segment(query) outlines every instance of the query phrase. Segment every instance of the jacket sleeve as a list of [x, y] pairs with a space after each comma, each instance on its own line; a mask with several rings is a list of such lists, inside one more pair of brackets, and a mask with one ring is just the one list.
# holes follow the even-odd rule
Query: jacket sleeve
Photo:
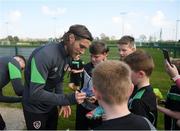
[[[53, 67], [53, 63], [52, 59], [47, 56], [45, 57], [43, 53], [41, 52], [32, 58], [31, 63], [31, 69], [30, 84], [29, 91], [30, 89], [29, 95], [30, 93], [30, 101], [38, 102], [46, 104], [55, 105], [66, 105], [75, 104], [76, 102], [75, 98], [75, 94], [64, 95], [62, 92], [62, 87], [58, 87], [61, 89], [56, 89], [56, 91], [58, 93], [51, 92], [48, 91], [44, 89], [45, 85], [46, 85], [46, 81], [48, 77], [48, 73], [51, 68]], [[56, 94], [59, 93], [58, 92], [62, 94]], [[63, 85], [61, 84], [60, 84], [61, 86]], [[54, 88], [56, 88], [55, 86]]]
[[55, 93], [59, 94], [63, 94], [63, 82], [62, 82], [58, 84], [57, 84], [55, 88]]
[[16, 63], [12, 61], [13, 62], [9, 62], [8, 65], [10, 79], [14, 90], [16, 94], [16, 95], [21, 96], [22, 96], [24, 88], [23, 84], [22, 83], [22, 78], [20, 66]]
[[13, 97], [7, 96], [3, 96], [2, 91], [1, 89], [0, 92], [0, 102], [11, 103], [21, 102], [22, 98], [20, 97]]

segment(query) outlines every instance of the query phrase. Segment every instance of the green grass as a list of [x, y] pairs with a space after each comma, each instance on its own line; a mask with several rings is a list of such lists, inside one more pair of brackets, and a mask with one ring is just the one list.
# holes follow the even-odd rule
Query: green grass
[[[155, 68], [153, 72], [150, 81], [151, 79], [151, 83], [152, 87], [157, 88], [159, 88], [163, 94], [164, 98], [166, 98], [166, 95], [169, 88], [172, 83], [172, 82], [168, 76], [165, 72], [164, 68], [163, 57], [161, 50], [156, 49], [146, 48], [145, 50], [150, 53], [153, 57], [155, 64]], [[58, 128], [59, 129], [75, 129], [75, 113], [76, 107], [75, 105], [70, 107], [72, 107], [72, 114], [70, 118], [66, 119], [59, 117]], [[118, 49], [115, 47], [111, 47], [110, 50], [109, 54], [108, 59], [119, 59], [118, 53]], [[6, 95], [14, 95], [14, 91], [12, 91], [12, 89], [11, 84], [8, 84], [4, 89], [6, 90], [3, 90]], [[163, 129], [163, 114], [159, 113], [158, 122], [158, 128], [156, 129]], [[67, 87], [68, 80], [66, 75], [64, 78], [64, 89], [65, 93], [71, 92], [70, 91]], [[6, 106], [22, 108], [21, 104], [7, 104], [1, 103], [0, 106]], [[86, 64], [89, 60], [89, 55], [88, 50], [82, 58], [85, 62]]]

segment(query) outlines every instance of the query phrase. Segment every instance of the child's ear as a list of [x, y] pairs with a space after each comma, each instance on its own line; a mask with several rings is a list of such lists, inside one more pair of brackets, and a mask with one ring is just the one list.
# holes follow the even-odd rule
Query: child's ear
[[134, 89], [134, 84], [132, 82], [130, 89], [128, 96], [130, 97]]
[[132, 48], [133, 52], [136, 51], [136, 48], [134, 47]]
[[93, 87], [92, 90], [97, 100], [100, 100], [101, 99], [101, 95], [95, 87]]
[[138, 72], [139, 79], [140, 78], [141, 78], [145, 76], [145, 72], [141, 70], [141, 71]]
[[108, 54], [105, 52], [103, 53], [104, 57], [103, 61], [107, 60]]

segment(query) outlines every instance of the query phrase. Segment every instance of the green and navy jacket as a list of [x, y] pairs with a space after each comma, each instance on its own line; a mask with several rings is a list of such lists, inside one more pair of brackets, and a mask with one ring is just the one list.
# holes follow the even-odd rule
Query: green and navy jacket
[[[165, 103], [165, 107], [173, 111], [175, 111], [180, 112], [180, 90], [176, 85], [172, 85], [170, 89], [167, 94], [167, 98]], [[180, 126], [179, 128], [176, 123], [177, 119], [171, 118], [170, 116], [166, 115], [165, 116], [165, 121], [164, 119], [165, 125], [165, 130], [180, 130]]]
[[139, 89], [136, 87], [135, 87], [133, 92], [129, 100], [128, 104], [129, 110], [133, 113], [137, 115], [140, 115], [146, 117], [156, 128], [157, 122], [157, 110], [156, 101], [156, 97], [153, 91], [153, 88], [149, 85], [150, 86], [146, 86]]
[[29, 58], [25, 71], [25, 88], [23, 96], [23, 106], [24, 110], [35, 113], [46, 113], [50, 111], [53, 107], [59, 105], [59, 106], [66, 105], [75, 104], [76, 102], [75, 98], [75, 94], [69, 94], [67, 95], [63, 94], [63, 85], [64, 67], [70, 59], [67, 54], [63, 43], [52, 43], [38, 48], [33, 51]]
[[8, 103], [19, 102], [21, 101], [21, 98], [19, 97], [11, 96], [13, 97], [9, 96], [4, 96], [2, 91], [3, 87], [4, 87], [11, 81], [12, 86], [16, 94], [16, 95], [21, 96], [22, 96], [24, 87], [22, 83], [22, 78], [20, 65], [19, 64], [17, 60], [12, 57], [8, 56], [4, 56], [6, 57], [0, 57], [0, 102], [4, 102]]

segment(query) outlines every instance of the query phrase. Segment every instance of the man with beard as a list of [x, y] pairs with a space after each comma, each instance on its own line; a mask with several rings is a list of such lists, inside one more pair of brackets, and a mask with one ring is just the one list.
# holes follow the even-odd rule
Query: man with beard
[[47, 129], [55, 130], [57, 129], [58, 113], [57, 105], [61, 107], [61, 113], [64, 112], [64, 117], [68, 117], [71, 113], [71, 110], [69, 105], [83, 102], [86, 96], [85, 93], [76, 92], [71, 94], [63, 94], [63, 87], [62, 82], [63, 84], [64, 67], [70, 59], [82, 54], [86, 51], [84, 50], [89, 47], [93, 39], [91, 34], [87, 28], [83, 25], [72, 25], [69, 29], [69, 31], [64, 34], [60, 43], [53, 43], [40, 47], [33, 51], [30, 57], [25, 70], [25, 90], [23, 96], [23, 109], [27, 128], [32, 130], [36, 129], [41, 130], [49, 130]]

